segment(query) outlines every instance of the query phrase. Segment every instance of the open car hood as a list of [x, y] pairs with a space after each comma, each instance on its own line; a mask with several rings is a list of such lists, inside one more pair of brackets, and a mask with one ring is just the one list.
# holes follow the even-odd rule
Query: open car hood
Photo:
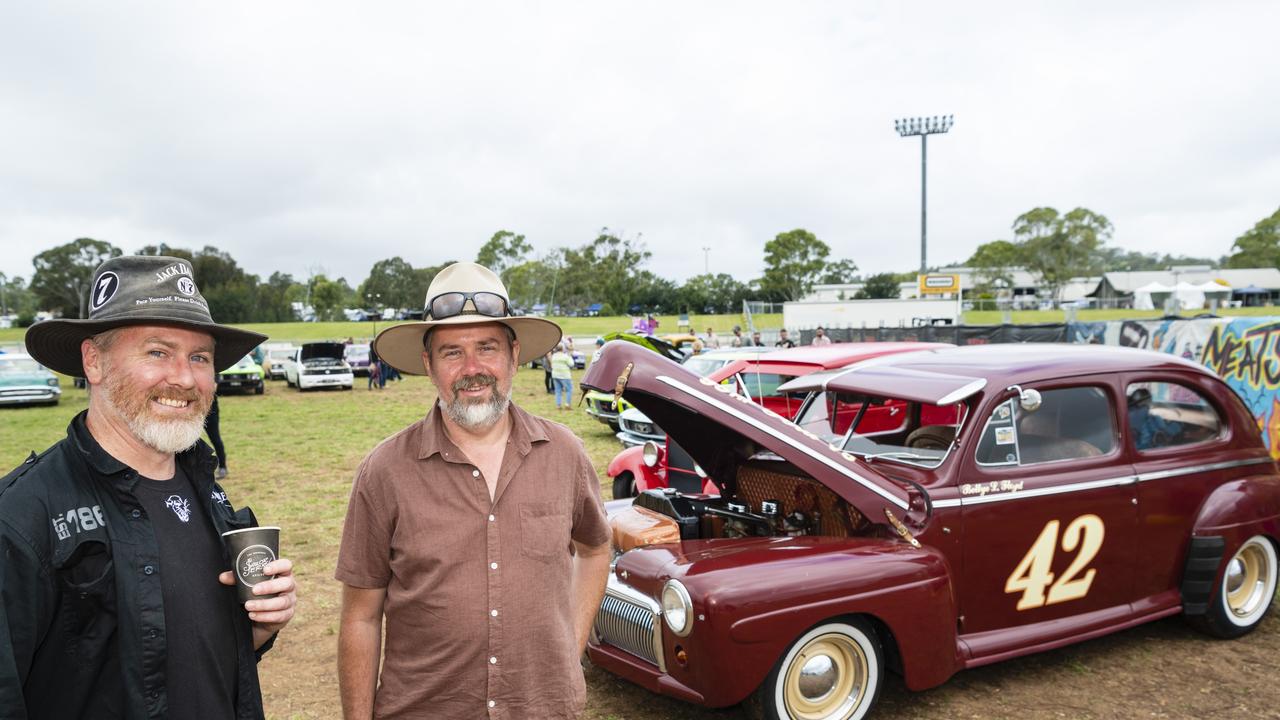
[[301, 350], [300, 359], [303, 361], [321, 358], [330, 358], [340, 360], [344, 359], [345, 346], [341, 343], [331, 342], [318, 342], [316, 343], [307, 343], [301, 346]]
[[779, 386], [778, 392], [808, 392], [825, 390], [845, 393], [893, 398], [940, 406], [959, 402], [984, 389], [987, 379], [939, 373], [919, 369], [870, 364], [813, 373], [792, 380]]
[[581, 383], [584, 387], [605, 392], [620, 392], [680, 444], [713, 479], [730, 475], [722, 470], [738, 466], [744, 457], [772, 453], [838, 494], [872, 522], [895, 528], [899, 521], [919, 529], [928, 521], [928, 499], [923, 490], [892, 481], [853, 455], [833, 449], [822, 439], [759, 405], [733, 392], [733, 385], [723, 385], [694, 374], [678, 364], [627, 342], [606, 344], [600, 359], [589, 368]]

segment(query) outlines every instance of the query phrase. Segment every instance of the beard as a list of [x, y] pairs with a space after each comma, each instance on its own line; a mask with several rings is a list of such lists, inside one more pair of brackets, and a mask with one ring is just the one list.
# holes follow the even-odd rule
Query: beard
[[[111, 372], [109, 367], [104, 367], [105, 378], [102, 388], [102, 397], [106, 405], [124, 420], [132, 433], [140, 442], [161, 453], [175, 454], [193, 446], [199, 439], [204, 430], [205, 419], [212, 405], [212, 398], [203, 396], [197, 391], [170, 387], [143, 389], [137, 388], [129, 382], [127, 374]], [[157, 417], [150, 407], [152, 400], [168, 399], [188, 402], [189, 418], [171, 418]]]
[[[500, 390], [496, 377], [489, 374], [478, 374], [460, 377], [449, 386], [454, 396], [451, 401], [445, 402], [441, 398], [441, 406], [447, 416], [460, 426], [469, 430], [479, 430], [493, 426], [508, 410], [511, 397], [511, 388], [504, 391]], [[490, 389], [489, 397], [472, 400], [464, 399], [457, 394], [467, 388], [487, 385]]]

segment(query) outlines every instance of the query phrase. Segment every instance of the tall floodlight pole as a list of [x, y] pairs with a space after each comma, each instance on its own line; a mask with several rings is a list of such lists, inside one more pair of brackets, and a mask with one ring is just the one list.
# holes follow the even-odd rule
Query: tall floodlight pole
[[701, 248], [704, 252], [704, 273], [709, 275], [709, 253], [710, 247], [705, 246]]
[[922, 172], [921, 217], [921, 249], [920, 274], [927, 272], [927, 230], [926, 213], [927, 185], [926, 181], [927, 155], [927, 136], [931, 134], [942, 134], [948, 132], [953, 123], [953, 114], [944, 116], [922, 117], [895, 120], [895, 130], [903, 137], [920, 136], [922, 141]]

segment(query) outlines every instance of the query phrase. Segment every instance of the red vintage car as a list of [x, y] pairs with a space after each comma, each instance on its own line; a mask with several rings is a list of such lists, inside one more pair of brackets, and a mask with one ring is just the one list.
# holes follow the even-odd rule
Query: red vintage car
[[[1280, 476], [1247, 409], [1224, 383], [1200, 366], [1168, 355], [1122, 348], [1060, 345], [1002, 345], [943, 349], [886, 357], [845, 370], [811, 374], [783, 386], [782, 391], [811, 391], [795, 423], [645, 350], [609, 347], [582, 382], [599, 390], [621, 388], [628, 399], [662, 426], [719, 485], [720, 495], [682, 493], [670, 488], [647, 491], [611, 517], [617, 559], [587, 648], [592, 663], [655, 692], [714, 708], [748, 701], [764, 718], [863, 718], [874, 705], [887, 669], [900, 673], [909, 689], [935, 687], [959, 670], [1070, 644], [1178, 613], [1215, 637], [1240, 637], [1261, 623], [1275, 595], [1280, 524]], [[862, 434], [860, 416], [888, 403], [901, 403], [908, 421], [892, 434]], [[950, 422], [925, 423], [928, 412], [950, 409]]]
[[[887, 355], [948, 347], [948, 344], [916, 342], [876, 342], [872, 343], [843, 343], [824, 346], [805, 346], [757, 354], [748, 354], [717, 367], [706, 376], [715, 383], [731, 383], [738, 393], [780, 415], [792, 419], [800, 407], [801, 395], [779, 392], [778, 388], [785, 383], [810, 373], [837, 368]], [[680, 446], [668, 437], [662, 444], [655, 440], [624, 449], [609, 464], [607, 472], [613, 483], [613, 498], [632, 497], [645, 490], [672, 487], [684, 492], [701, 492], [718, 495], [717, 486]], [[864, 420], [863, 432], [887, 431], [900, 425], [903, 420], [900, 406], [882, 405], [870, 410]], [[696, 357], [684, 364], [696, 370]]]

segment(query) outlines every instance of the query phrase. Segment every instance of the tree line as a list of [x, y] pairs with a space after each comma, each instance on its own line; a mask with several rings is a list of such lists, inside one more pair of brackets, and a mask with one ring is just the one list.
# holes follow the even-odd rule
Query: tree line
[[[518, 311], [593, 312], [603, 315], [690, 312], [710, 314], [739, 312], [744, 300], [780, 302], [802, 298], [815, 284], [862, 283], [862, 289], [850, 299], [897, 297], [899, 283], [913, 279], [915, 272], [881, 273], [862, 278], [853, 259], [832, 257], [831, 246], [803, 227], [780, 233], [764, 244], [764, 271], [760, 277], [743, 281], [729, 273], [704, 272], [679, 283], [647, 268], [652, 256], [639, 235], [628, 237], [604, 227], [590, 241], [576, 247], [551, 247], [539, 253], [523, 234], [501, 229], [482, 245], [474, 260], [500, 274]], [[1227, 267], [1280, 267], [1280, 209], [1234, 240], [1231, 254], [1215, 259], [1132, 252], [1109, 245], [1115, 229], [1105, 216], [1083, 207], [1062, 214], [1052, 207], [1037, 207], [1015, 218], [1011, 238], [982, 243], [964, 264], [974, 270], [979, 293], [1010, 284], [1014, 268], [1026, 268], [1055, 294], [1072, 278], [1119, 270], [1161, 270], [1176, 264], [1203, 264]], [[344, 277], [330, 278], [320, 272], [303, 279], [277, 271], [264, 279], [243, 269], [229, 253], [210, 246], [195, 250], [162, 244], [139, 247], [134, 254], [175, 256], [189, 260], [214, 317], [233, 323], [292, 321], [295, 302], [313, 308], [318, 320], [339, 320], [344, 308], [422, 308], [429, 284], [439, 270], [452, 262], [416, 267], [400, 256], [375, 261], [367, 277], [353, 287]], [[32, 280], [0, 274], [0, 312], [16, 314], [20, 325], [30, 324], [39, 309], [65, 317], [87, 317], [87, 291], [94, 267], [124, 251], [105, 240], [81, 238], [34, 255]]]

